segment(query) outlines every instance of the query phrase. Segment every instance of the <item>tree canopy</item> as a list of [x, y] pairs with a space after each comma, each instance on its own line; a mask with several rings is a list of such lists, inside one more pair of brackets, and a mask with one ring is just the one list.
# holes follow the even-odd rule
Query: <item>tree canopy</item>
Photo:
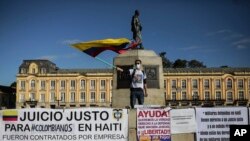
[[160, 52], [159, 55], [162, 59], [163, 64], [163, 68], [206, 68], [206, 66], [202, 63], [204, 62], [199, 61], [194, 59], [189, 61], [184, 59], [178, 59], [173, 62], [172, 62], [167, 58], [166, 53], [167, 52]]
[[158, 54], [160, 55], [159, 56], [162, 58], [163, 68], [171, 68], [172, 66], [172, 62], [165, 56], [166, 54], [166, 52], [162, 52]]

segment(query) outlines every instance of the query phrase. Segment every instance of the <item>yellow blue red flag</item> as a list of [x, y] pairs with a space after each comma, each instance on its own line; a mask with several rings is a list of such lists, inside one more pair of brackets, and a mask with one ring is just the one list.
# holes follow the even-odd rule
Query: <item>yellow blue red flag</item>
[[72, 46], [89, 55], [93, 57], [95, 57], [102, 52], [106, 50], [111, 50], [119, 54], [123, 53], [127, 50], [131, 48], [135, 48], [138, 44], [136, 42], [132, 42], [126, 38], [121, 38], [111, 39], [111, 38], [109, 39], [97, 40], [72, 44]]
[[17, 121], [18, 117], [18, 111], [16, 110], [4, 110], [3, 113], [3, 121]]

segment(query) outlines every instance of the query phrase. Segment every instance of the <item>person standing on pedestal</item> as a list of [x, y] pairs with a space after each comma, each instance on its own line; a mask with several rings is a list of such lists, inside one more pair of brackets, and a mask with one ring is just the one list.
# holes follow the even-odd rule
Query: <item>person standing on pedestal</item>
[[[135, 68], [133, 69], [129, 69], [129, 73], [131, 78], [130, 87], [130, 105], [132, 109], [133, 109], [136, 102], [136, 99], [138, 99], [138, 103], [139, 105], [143, 105], [144, 103], [144, 97], [146, 97], [149, 95], [147, 94], [146, 73], [140, 68], [142, 68], [141, 65], [142, 61], [140, 60], [135, 60]], [[122, 69], [118, 67], [117, 66], [117, 70], [123, 72], [123, 69]]]
[[135, 10], [135, 12], [132, 18], [131, 25], [131, 30], [133, 33], [133, 39], [137, 42], [140, 47], [140, 49], [144, 49], [143, 45], [142, 44], [142, 34], [141, 36], [142, 27], [140, 22], [139, 17], [140, 14], [138, 10]]
[[131, 69], [129, 70], [131, 78], [130, 95], [130, 104], [131, 108], [134, 108], [135, 102], [136, 104], [136, 99], [138, 99], [138, 103], [139, 105], [143, 105], [144, 103], [144, 97], [147, 97], [148, 94], [147, 93], [146, 75], [146, 74], [141, 68], [141, 60], [135, 60], [135, 69]]

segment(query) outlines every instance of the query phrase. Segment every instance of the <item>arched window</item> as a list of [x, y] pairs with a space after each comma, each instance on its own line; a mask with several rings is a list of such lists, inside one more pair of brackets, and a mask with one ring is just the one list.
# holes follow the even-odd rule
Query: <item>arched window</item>
[[83, 90], [85, 90], [85, 86], [86, 84], [84, 79], [80, 80], [80, 88]]
[[31, 80], [31, 81], [30, 85], [31, 89], [35, 89], [35, 80]]
[[227, 89], [232, 89], [232, 79], [228, 79], [227, 82]]

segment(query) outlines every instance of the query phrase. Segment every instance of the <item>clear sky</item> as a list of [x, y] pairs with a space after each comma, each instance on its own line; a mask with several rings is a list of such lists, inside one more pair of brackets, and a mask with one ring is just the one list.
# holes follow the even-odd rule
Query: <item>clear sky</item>
[[[131, 18], [136, 8], [141, 12], [140, 18], [143, 28], [142, 32], [144, 47], [158, 53], [163, 51], [167, 52], [167, 56], [172, 62], [178, 58], [187, 60], [196, 59], [201, 61], [208, 67], [219, 67], [223, 65], [227, 65], [233, 67], [250, 67], [250, 0], [0, 0], [0, 85], [9, 85], [14, 81], [20, 64], [26, 59], [48, 59], [55, 63], [60, 68], [108, 68], [110, 67], [93, 58], [73, 48], [69, 47], [69, 43], [109, 38], [118, 38], [123, 37], [132, 39], [132, 34], [130, 26]], [[111, 51], [107, 51], [98, 56], [112, 63], [113, 58], [117, 55]]]

